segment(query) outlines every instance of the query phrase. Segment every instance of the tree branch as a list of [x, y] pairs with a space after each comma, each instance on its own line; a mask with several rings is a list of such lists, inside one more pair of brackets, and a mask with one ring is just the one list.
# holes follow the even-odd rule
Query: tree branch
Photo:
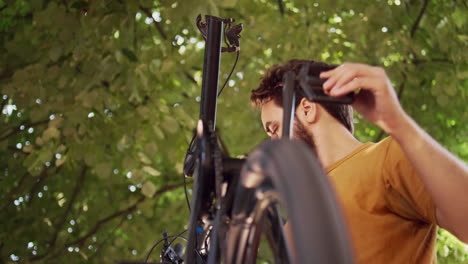
[[8, 72], [6, 73], [0, 74], [0, 81], [7, 79], [13, 76], [13, 73], [12, 72]]
[[184, 74], [190, 81], [196, 85], [198, 85], [198, 84], [194, 78], [189, 72], [185, 71], [183, 72]]
[[[429, 0], [424, 0], [424, 1], [417, 17], [411, 28], [410, 35], [411, 38], [414, 38], [416, 32], [419, 26], [421, 20], [427, 8]], [[403, 80], [399, 87], [397, 94], [399, 100], [401, 101], [401, 99], [403, 95], [403, 91], [404, 91], [407, 78], [407, 74], [403, 74]], [[385, 133], [382, 129], [379, 134], [377, 136], [375, 140], [376, 142], [381, 140]], [[412, 62], [416, 65], [420, 64], [418, 63], [422, 63], [425, 61], [419, 61], [415, 58]], [[407, 10], [409, 10], [410, 4], [406, 3]], [[417, 56], [414, 53], [415, 57]]]
[[2, 207], [0, 210], [3, 211], [10, 205], [13, 200], [13, 198], [14, 194], [18, 192], [25, 181], [25, 180], [29, 174], [30, 173], [24, 173], [22, 177], [20, 179], [18, 183], [7, 195], [5, 201], [6, 199], [6, 202]]
[[[36, 60], [28, 63], [23, 63], [25, 64], [15, 69], [16, 70], [11, 72], [7, 72], [0, 74], [0, 81], [2, 81], [9, 78], [13, 76], [15, 71], [16, 71], [22, 68], [20, 67], [27, 67], [28, 65], [32, 65], [38, 63], [39, 61], [40, 60]], [[66, 55], [61, 56], [61, 57], [58, 61], [49, 63], [45, 66], [50, 67], [56, 65], [58, 65], [63, 62], [67, 59], [72, 57], [72, 53], [71, 52]], [[28, 16], [32, 18], [32, 13], [27, 15]]]
[[[68, 247], [77, 244], [82, 245], [86, 240], [97, 232], [100, 226], [122, 215], [128, 214], [138, 208], [138, 205], [145, 200], [146, 196], [142, 196], [134, 204], [127, 208], [116, 212], [111, 215], [100, 220], [96, 223], [96, 224], [87, 234], [80, 238], [72, 242], [66, 244], [65, 247]], [[152, 198], [153, 199], [165, 193], [165, 192], [173, 190], [183, 186], [185, 184], [181, 183], [177, 183], [179, 184], [168, 185], [162, 188], [155, 193]]]
[[166, 40], [168, 39], [167, 36], [161, 26], [159, 22], [155, 21], [152, 16], [152, 14], [149, 8], [146, 8], [142, 6], [140, 6], [140, 8], [148, 17], [152, 18], [153, 22], [153, 23], [155, 26], [155, 27], [160, 34], [164, 40]]
[[28, 202], [28, 204], [32, 204], [33, 200], [35, 197], [35, 195], [40, 186], [42, 182], [46, 180], [49, 175], [48, 172], [48, 167], [45, 167], [40, 174], [40, 176], [39, 177], [31, 188], [29, 192], [30, 198]]
[[[185, 183], [179, 183], [178, 184], [174, 184], [165, 186], [160, 189], [157, 191], [155, 193], [152, 198], [153, 199], [165, 193], [166, 192], [174, 190], [184, 186]], [[192, 183], [191, 182], [187, 182], [186, 184], [188, 185]]]
[[397, 93], [397, 96], [398, 98], [400, 102], [406, 85], [407, 77], [406, 73], [403, 73], [403, 78], [401, 79], [403, 79], [399, 86]]
[[284, 5], [282, 0], [278, 0], [278, 5], [280, 13], [283, 17], [284, 14]]
[[[29, 206], [33, 201], [36, 196], [36, 193], [40, 186], [48, 177], [49, 176], [48, 171], [48, 167], [45, 167], [41, 172], [39, 176], [35, 181], [35, 182], [28, 193], [30, 198], [27, 202]], [[19, 191], [20, 187], [24, 182], [28, 175], [30, 175], [27, 171], [22, 177], [19, 182], [15, 189], [11, 190], [8, 196], [7, 202], [4, 205], [0, 210], [2, 210], [6, 209], [13, 199], [13, 195]], [[62, 167], [59, 167], [54, 173], [58, 173]], [[31, 178], [35, 179], [35, 176]], [[27, 153], [22, 152], [22, 153], [27, 154]]]
[[11, 132], [0, 138], [0, 142], [7, 139], [8, 138], [13, 135], [18, 133], [22, 131], [20, 128], [22, 125], [30, 127], [33, 127], [48, 123], [49, 122], [48, 118], [47, 120], [44, 120], [36, 122], [29, 124], [22, 123], [22, 124], [16, 126], [10, 127], [1, 132], [0, 134], [4, 134], [6, 131], [11, 130], [12, 130]]
[[17, 148], [12, 146], [8, 146], [7, 150], [8, 149], [15, 152], [21, 153], [22, 155], [26, 155], [26, 156], [30, 154], [28, 153], [27, 153], [21, 150], [22, 149], [17, 149]]
[[58, 235], [66, 221], [74, 203], [75, 203], [77, 197], [82, 187], [86, 173], [88, 167], [84, 166], [83, 167], [80, 174], [77, 179], [71, 198], [63, 215], [62, 216], [55, 229], [55, 232], [52, 238], [49, 242], [50, 248], [54, 247], [58, 237]]
[[429, 0], [424, 0], [424, 2], [419, 13], [417, 18], [414, 23], [412, 27], [410, 35], [412, 39], [413, 38], [419, 26], [419, 24], [426, 10]]
[[91, 261], [91, 259], [96, 257], [103, 250], [100, 250], [106, 243], [111, 237], [119, 227], [121, 227], [124, 222], [125, 222], [126, 218], [125, 216], [122, 216], [120, 221], [107, 236], [104, 240], [102, 240], [99, 244], [95, 245], [96, 250], [93, 254], [88, 257], [88, 261]]
[[8, 101], [8, 97], [7, 99], [3, 99], [2, 104], [0, 106], [0, 111], [3, 111], [3, 109], [7, 103]]
[[444, 58], [433, 58], [429, 60], [423, 60], [415, 58], [415, 59], [412, 60], [412, 63], [416, 64], [414, 65], [419, 65], [429, 63], [445, 63], [454, 65], [455, 63], [451, 60]]
[[65, 247], [68, 247], [74, 245], [83, 245], [85, 241], [96, 233], [102, 225], [118, 217], [129, 213], [133, 211], [138, 208], [138, 205], [145, 200], [145, 196], [141, 196], [134, 204], [127, 208], [123, 210], [118, 211], [98, 221], [90, 231], [82, 237], [74, 241], [70, 242], [65, 245]]
[[[410, 35], [411, 38], [414, 38], [416, 32], [419, 26], [421, 20], [427, 8], [429, 0], [424, 0], [424, 1], [417, 17], [411, 28]], [[403, 79], [402, 83], [401, 83], [397, 93], [398, 99], [401, 101], [407, 77], [406, 74], [403, 74]], [[381, 140], [381, 139], [385, 133], [382, 129], [379, 134], [377, 136], [375, 140], [376, 142]], [[416, 65], [427, 62], [428, 61], [423, 61], [415, 59], [414, 58], [413, 63]], [[435, 59], [434, 61], [446, 62], [450, 62], [443, 59]], [[409, 5], [407, 5], [407, 8], [409, 8]]]
[[[66, 250], [68, 247], [76, 245], [83, 245], [86, 241], [88, 239], [97, 233], [102, 226], [107, 223], [123, 215], [125, 215], [137, 209], [139, 204], [147, 198], [145, 196], [141, 196], [134, 204], [122, 210], [120, 210], [100, 220], [98, 220], [96, 224], [83, 236], [71, 242], [67, 243], [62, 247], [59, 248], [57, 254], [62, 250]], [[153, 195], [152, 199], [153, 199], [165, 193], [165, 192], [173, 190], [182, 187], [185, 183], [177, 183], [179, 184], [168, 185], [160, 189]], [[52, 254], [52, 250], [47, 252], [42, 255], [34, 257], [28, 260], [31, 262], [35, 262], [55, 255], [56, 254]]]

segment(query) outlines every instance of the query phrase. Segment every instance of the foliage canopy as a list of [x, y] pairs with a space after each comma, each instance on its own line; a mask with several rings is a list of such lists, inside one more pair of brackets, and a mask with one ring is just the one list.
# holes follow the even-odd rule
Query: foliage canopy
[[[209, 14], [235, 18], [245, 26], [239, 63], [220, 100], [218, 126], [233, 156], [247, 153], [264, 138], [257, 112], [249, 107], [248, 96], [266, 67], [293, 58], [307, 58], [334, 63], [353, 61], [385, 66], [404, 107], [416, 121], [448, 149], [468, 162], [468, 113], [467, 109], [468, 67], [468, 7], [465, 1], [407, 0], [333, 0], [300, 1], [282, 0], [182, 0], [96, 1], [74, 0], [0, 0], [0, 161], [0, 223], [0, 263], [20, 261], [54, 263], [113, 262], [124, 259], [142, 260], [163, 229], [175, 234], [183, 230], [188, 218], [182, 187], [182, 161], [198, 116], [204, 43], [194, 23], [197, 14]], [[444, 231], [439, 233], [438, 254], [440, 263], [456, 263], [468, 261], [465, 246]], [[384, 136], [379, 129], [356, 116], [356, 136], [362, 140], [378, 140]], [[223, 79], [233, 63], [233, 57], [226, 55], [223, 59]]]

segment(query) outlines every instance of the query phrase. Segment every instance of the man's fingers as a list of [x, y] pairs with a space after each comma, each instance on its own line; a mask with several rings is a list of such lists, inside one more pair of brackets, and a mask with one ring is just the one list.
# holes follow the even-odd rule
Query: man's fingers
[[329, 87], [329, 89], [339, 88], [354, 80], [354, 79], [358, 77], [356, 74], [357, 73], [353, 70], [345, 70], [341, 72], [339, 78], [337, 78], [332, 87]]
[[329, 90], [335, 86], [335, 84], [338, 80], [342, 74], [342, 65], [334, 69], [326, 72], [322, 72], [320, 75], [320, 78], [326, 78], [327, 80], [323, 85], [324, 90], [326, 93], [330, 91]]
[[325, 93], [329, 93], [333, 90], [338, 89], [354, 79], [360, 77], [375, 77], [380, 73], [378, 67], [375, 67], [363, 64], [350, 63], [346, 63], [341, 65], [333, 70], [321, 73], [320, 77], [329, 79], [324, 83], [323, 87]]
[[341, 67], [339, 66], [335, 68], [330, 70], [321, 72], [320, 74], [320, 78], [328, 78]]
[[333, 96], [343, 96], [351, 92], [353, 92], [359, 89], [373, 90], [380, 80], [376, 77], [357, 77], [352, 80], [344, 85], [340, 87], [336, 87], [331, 90], [330, 93]]
[[[347, 81], [353, 80], [352, 79], [357, 76], [352, 77], [351, 75], [355, 75], [357, 73], [357, 69], [359, 65], [360, 64], [350, 63], [346, 63], [339, 66], [332, 70], [325, 72], [321, 73], [320, 77], [323, 78], [327, 78], [328, 80], [324, 83], [323, 87], [325, 92], [327, 93], [333, 88], [337, 86], [337, 82], [339, 82], [341, 87], [341, 85], [342, 85]], [[346, 79], [342, 80], [343, 77], [346, 77]]]

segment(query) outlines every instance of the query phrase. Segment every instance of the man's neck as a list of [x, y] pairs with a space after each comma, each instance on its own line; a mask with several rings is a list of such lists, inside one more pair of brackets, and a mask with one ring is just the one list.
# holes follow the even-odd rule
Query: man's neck
[[330, 127], [323, 128], [313, 133], [318, 157], [324, 167], [328, 167], [334, 163], [347, 155], [357, 148], [362, 145], [345, 127], [340, 124], [331, 124]]

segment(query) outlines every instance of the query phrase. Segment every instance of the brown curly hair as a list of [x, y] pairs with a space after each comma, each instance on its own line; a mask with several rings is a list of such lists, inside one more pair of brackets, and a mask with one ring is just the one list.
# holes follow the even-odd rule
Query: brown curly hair
[[[278, 106], [282, 106], [282, 81], [284, 73], [288, 71], [294, 71], [297, 75], [304, 64], [309, 63], [309, 73], [313, 76], [319, 77], [320, 72], [330, 70], [337, 66], [321, 62], [317, 62], [309, 60], [304, 60], [294, 59], [286, 62], [287, 63], [275, 65], [269, 68], [262, 78], [258, 88], [252, 90], [250, 99], [252, 104], [256, 107], [259, 107], [273, 99]], [[348, 129], [353, 134], [353, 110], [351, 106], [338, 104], [326, 103], [319, 103], [324, 109]], [[304, 95], [296, 80], [294, 88], [296, 93], [296, 99], [295, 106], [297, 107]]]

